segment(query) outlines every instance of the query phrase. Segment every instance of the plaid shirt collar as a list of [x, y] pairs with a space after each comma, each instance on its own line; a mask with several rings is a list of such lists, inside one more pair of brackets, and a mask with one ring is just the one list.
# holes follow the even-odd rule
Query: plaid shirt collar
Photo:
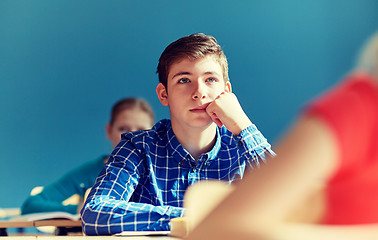
[[[167, 133], [165, 137], [165, 140], [167, 143], [166, 147], [173, 157], [179, 164], [184, 166], [187, 167], [191, 167], [195, 164], [195, 160], [194, 159], [187, 150], [185, 150], [183, 146], [180, 144], [173, 131], [170, 120], [166, 121]], [[221, 146], [221, 139], [219, 129], [217, 126], [216, 131], [216, 141], [214, 147], [208, 152], [204, 154], [204, 158], [200, 158], [199, 161], [207, 160], [210, 161], [215, 160], [217, 156]]]

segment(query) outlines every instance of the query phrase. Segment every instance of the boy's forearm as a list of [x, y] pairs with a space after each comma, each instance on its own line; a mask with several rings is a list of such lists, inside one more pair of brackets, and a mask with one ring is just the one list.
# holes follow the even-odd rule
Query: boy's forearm
[[233, 124], [229, 124], [228, 129], [230, 131], [236, 136], [238, 136], [243, 130], [252, 125], [252, 123], [246, 114], [243, 115], [245, 116], [240, 116]]
[[[184, 209], [180, 207], [166, 206], [156, 206], [149, 204], [122, 201], [118, 200], [108, 200], [100, 201], [96, 200], [89, 203], [83, 211], [82, 215], [83, 225], [83, 231], [88, 235], [109, 235], [125, 231], [170, 230], [169, 223], [171, 219], [182, 216]], [[91, 203], [93, 202], [101, 202], [99, 203]]]

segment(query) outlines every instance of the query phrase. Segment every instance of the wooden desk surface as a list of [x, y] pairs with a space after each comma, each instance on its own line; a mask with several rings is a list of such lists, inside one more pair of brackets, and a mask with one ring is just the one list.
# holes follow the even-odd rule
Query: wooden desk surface
[[0, 228], [9, 228], [26, 227], [32, 227], [34, 226], [34, 222], [32, 221], [0, 221]]
[[35, 227], [46, 226], [51, 226], [62, 227], [60, 226], [67, 227], [82, 227], [81, 220], [75, 220], [59, 219], [55, 219], [53, 220], [44, 220], [34, 221], [34, 225]]
[[[122, 240], [124, 237], [128, 240], [179, 240], [181, 239], [169, 236], [108, 236], [66, 236], [44, 235], [39, 235], [25, 236], [11, 235], [9, 236], [0, 236], [0, 240], [5, 239], [33, 240], [40, 239], [46, 240], [51, 239], [69, 239], [67, 240], [74, 239], [72, 240], [89, 239], [93, 240], [100, 239], [115, 239]], [[71, 221], [73, 220], [59, 219], [53, 220], [26, 221], [0, 221], [0, 228], [25, 227], [55, 226], [58, 227], [62, 226], [67, 227], [72, 227], [81, 226], [81, 220]]]
[[47, 235], [41, 236], [43, 235], [39, 235], [37, 236], [12, 236], [0, 237], [0, 239], [8, 240], [12, 239], [25, 240], [46, 240], [50, 239], [63, 240], [83, 240], [105, 240], [109, 239], [114, 240], [116, 239], [121, 240], [125, 239], [126, 240], [181, 240], [178, 238], [176, 238], [168, 236], [134, 236], [136, 237], [130, 236], [126, 237], [114, 236], [61, 236]]

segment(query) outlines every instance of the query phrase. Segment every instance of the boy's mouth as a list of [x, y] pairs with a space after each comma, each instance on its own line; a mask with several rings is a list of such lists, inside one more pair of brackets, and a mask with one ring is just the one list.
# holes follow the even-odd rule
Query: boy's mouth
[[194, 108], [189, 111], [193, 112], [198, 113], [206, 112], [206, 110], [207, 106], [211, 103], [206, 103], [208, 104], [204, 104], [200, 106]]

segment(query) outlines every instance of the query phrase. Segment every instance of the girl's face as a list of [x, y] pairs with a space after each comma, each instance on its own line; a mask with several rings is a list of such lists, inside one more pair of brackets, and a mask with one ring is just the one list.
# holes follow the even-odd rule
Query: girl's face
[[106, 129], [108, 139], [112, 142], [113, 148], [118, 144], [121, 139], [121, 134], [127, 132], [141, 130], [150, 129], [153, 124], [152, 120], [149, 114], [138, 108], [132, 108], [121, 111], [116, 117], [112, 125], [107, 124]]

